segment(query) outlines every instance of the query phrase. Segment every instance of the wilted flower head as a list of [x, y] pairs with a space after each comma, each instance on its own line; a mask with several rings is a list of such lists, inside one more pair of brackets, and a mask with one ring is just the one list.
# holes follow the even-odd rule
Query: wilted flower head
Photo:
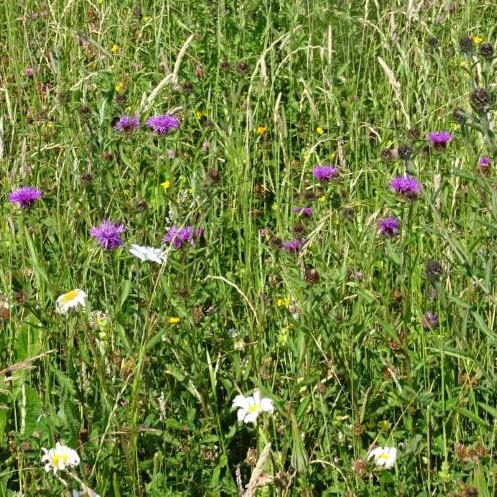
[[293, 207], [292, 211], [296, 214], [299, 214], [305, 217], [309, 217], [312, 216], [313, 212], [313, 210], [311, 207], [305, 206], [303, 207]]
[[175, 248], [180, 249], [186, 244], [194, 245], [194, 239], [203, 237], [204, 231], [202, 228], [194, 228], [190, 226], [185, 226], [183, 227], [170, 227], [167, 232], [164, 236], [162, 240], [167, 243], [171, 243]]
[[30, 187], [22, 187], [15, 190], [10, 193], [8, 198], [10, 203], [18, 203], [20, 207], [24, 209], [29, 207], [33, 205], [35, 201], [42, 197], [42, 192], [34, 188]]
[[237, 417], [239, 422], [250, 423], [255, 423], [258, 416], [263, 412], [273, 413], [274, 409], [272, 404], [272, 400], [268, 398], [261, 398], [259, 389], [255, 389], [252, 396], [246, 397], [242, 395], [236, 396], [231, 407], [238, 408]]
[[126, 132], [131, 132], [139, 127], [139, 117], [136, 115], [131, 116], [129, 115], [122, 115], [113, 126], [114, 130]]
[[68, 467], [75, 467], [80, 463], [80, 459], [76, 451], [57, 442], [56, 447], [49, 450], [42, 448], [44, 454], [41, 459], [42, 463], [46, 463], [44, 467], [46, 472], [53, 470], [54, 474], [56, 474], [58, 470], [64, 470]]
[[434, 131], [427, 134], [428, 139], [436, 149], [444, 149], [448, 143], [452, 140], [452, 134], [447, 131]]
[[318, 165], [313, 168], [312, 173], [315, 179], [322, 182], [326, 182], [338, 176], [338, 169], [330, 165]]
[[441, 264], [437, 261], [433, 260], [428, 260], [425, 265], [425, 274], [426, 278], [432, 282], [436, 282], [440, 281], [440, 279], [443, 273], [443, 268]]
[[60, 314], [65, 314], [71, 309], [75, 309], [79, 306], [85, 308], [87, 295], [83, 290], [75, 289], [59, 296], [56, 301], [56, 312]]
[[302, 246], [302, 241], [297, 239], [293, 239], [295, 240], [286, 241], [281, 244], [282, 248], [288, 252], [298, 252]]
[[428, 310], [423, 317], [422, 324], [423, 328], [428, 329], [434, 328], [434, 327], [438, 325], [438, 319], [437, 315], [429, 311]]
[[378, 233], [384, 236], [388, 237], [392, 237], [396, 236], [399, 232], [400, 227], [400, 223], [398, 219], [394, 217], [388, 217], [381, 219], [378, 223]]
[[164, 114], [150, 117], [146, 122], [147, 126], [155, 131], [159, 135], [163, 135], [167, 134], [176, 129], [180, 126], [180, 120], [175, 116], [171, 114]]
[[165, 261], [165, 257], [164, 250], [159, 248], [155, 248], [146, 246], [140, 246], [135, 244], [131, 244], [130, 253], [142, 261], [151, 261], [156, 263], [161, 264]]
[[108, 250], [112, 250], [120, 247], [123, 243], [120, 236], [126, 229], [123, 224], [115, 224], [108, 220], [104, 220], [99, 226], [95, 226], [90, 229], [90, 233], [99, 243], [104, 249]]
[[372, 459], [377, 467], [383, 467], [389, 469], [393, 467], [395, 463], [397, 454], [397, 449], [393, 447], [378, 447], [368, 452], [367, 460]]
[[421, 185], [415, 177], [411, 176], [400, 176], [392, 179], [390, 183], [390, 187], [392, 191], [404, 197], [409, 200], [414, 200], [420, 195], [421, 191]]

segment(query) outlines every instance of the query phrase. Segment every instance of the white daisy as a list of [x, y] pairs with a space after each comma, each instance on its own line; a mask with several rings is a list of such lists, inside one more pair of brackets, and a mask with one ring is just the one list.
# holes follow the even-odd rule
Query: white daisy
[[130, 250], [129, 250], [131, 254], [143, 261], [150, 261], [162, 264], [166, 259], [163, 249], [137, 245], [132, 243]]
[[246, 397], [242, 395], [236, 396], [231, 407], [238, 408], [237, 417], [239, 422], [251, 423], [255, 423], [257, 418], [260, 413], [265, 412], [273, 413], [274, 409], [272, 404], [272, 400], [268, 398], [261, 398], [259, 389], [255, 389], [252, 396]]
[[83, 290], [78, 289], [74, 289], [58, 297], [56, 303], [56, 312], [63, 314], [67, 313], [69, 309], [78, 307], [79, 305], [85, 308], [87, 295]]
[[389, 469], [393, 467], [395, 463], [397, 454], [397, 449], [393, 447], [378, 447], [374, 449], [369, 451], [367, 456], [368, 460], [372, 458], [376, 466], [383, 467]]
[[42, 448], [44, 454], [41, 460], [42, 463], [46, 462], [44, 467], [46, 472], [53, 470], [54, 474], [56, 474], [58, 470], [64, 470], [69, 467], [75, 467], [80, 463], [80, 459], [76, 451], [57, 442], [56, 447], [49, 450]]

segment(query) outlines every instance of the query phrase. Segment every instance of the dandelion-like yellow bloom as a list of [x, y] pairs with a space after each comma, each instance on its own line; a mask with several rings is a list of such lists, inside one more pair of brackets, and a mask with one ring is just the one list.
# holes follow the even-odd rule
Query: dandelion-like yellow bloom
[[163, 182], [159, 185], [165, 190], [169, 189], [171, 186], [171, 182], [168, 180], [167, 180]]
[[288, 307], [290, 304], [290, 299], [287, 297], [283, 297], [285, 298], [281, 298], [277, 299], [277, 307]]
[[124, 90], [124, 84], [121, 82], [117, 82], [114, 87], [116, 92], [118, 93], [122, 93]]
[[485, 40], [481, 37], [476, 35], [472, 35], [474, 36], [471, 36], [471, 39], [475, 45], [478, 45], [480, 44]]
[[264, 135], [267, 131], [268, 130], [267, 127], [263, 126], [258, 126], [255, 131], [255, 133], [259, 136], [260, 136]]
[[120, 49], [119, 45], [115, 44], [113, 44], [111, 48], [111, 52], [114, 54], [116, 54], [119, 50]]
[[323, 203], [325, 203], [327, 199], [326, 200], [326, 196], [322, 195], [324, 196], [322, 196], [318, 198], [318, 202]]
[[180, 322], [180, 318], [175, 316], [171, 317], [170, 317], [168, 321], [169, 324], [179, 324]]
[[318, 127], [316, 128], [316, 132], [319, 136], [320, 135], [324, 134], [324, 129], [322, 127]]

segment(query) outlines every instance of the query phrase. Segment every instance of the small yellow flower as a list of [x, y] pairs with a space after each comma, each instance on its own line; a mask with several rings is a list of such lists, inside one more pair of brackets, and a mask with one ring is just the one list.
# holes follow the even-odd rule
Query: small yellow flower
[[267, 131], [267, 127], [263, 126], [258, 126], [255, 131], [255, 133], [259, 136], [260, 136], [264, 135]]
[[321, 127], [317, 127], [316, 129], [316, 133], [319, 135], [323, 135], [324, 133], [324, 129]]
[[327, 200], [326, 196], [324, 195], [318, 198], [318, 202], [323, 203], [325, 203]]
[[175, 316], [168, 318], [168, 323], [173, 325], [181, 323], [180, 322], [180, 318]]
[[459, 124], [455, 123], [450, 123], [450, 129], [453, 131], [459, 131], [461, 128]]
[[171, 186], [171, 182], [168, 180], [167, 180], [163, 182], [159, 185], [162, 186], [164, 190], [166, 190], [170, 188]]
[[120, 49], [119, 45], [115, 44], [113, 44], [111, 48], [111, 52], [114, 54], [116, 54], [119, 50]]
[[459, 62], [459, 66], [463, 68], [464, 68], [468, 67], [468, 62], [466, 60], [462, 60]]
[[200, 111], [196, 111], [195, 114], [196, 119], [200, 120], [202, 117], [202, 112]]
[[121, 82], [117, 82], [119, 83], [116, 83], [114, 88], [117, 93], [122, 93], [124, 90], [124, 84]]
[[290, 303], [290, 301], [288, 297], [283, 297], [285, 298], [281, 298], [277, 299], [277, 307], [288, 307]]
[[277, 211], [278, 209], [278, 205], [277, 203], [273, 203], [271, 207], [271, 208], [273, 211]]
[[474, 36], [471, 36], [471, 39], [475, 45], [478, 45], [480, 44], [485, 40], [481, 37], [476, 35], [472, 35]]

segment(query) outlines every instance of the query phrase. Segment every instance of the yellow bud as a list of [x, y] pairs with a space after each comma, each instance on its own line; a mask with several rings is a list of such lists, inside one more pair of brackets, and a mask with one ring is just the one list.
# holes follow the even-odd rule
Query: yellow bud
[[178, 317], [170, 317], [168, 321], [170, 325], [171, 324], [178, 324], [180, 322], [180, 318]]
[[263, 126], [258, 126], [255, 131], [257, 135], [261, 136], [265, 134], [267, 131], [267, 127]]
[[115, 44], [113, 44], [111, 48], [111, 52], [115, 54], [119, 51], [120, 48], [119, 45]]
[[319, 136], [320, 135], [324, 134], [324, 129], [320, 127], [318, 127], [316, 128], [316, 132]]
[[170, 188], [171, 186], [171, 182], [168, 180], [167, 180], [163, 182], [159, 185], [162, 186], [164, 190], [166, 190]]

